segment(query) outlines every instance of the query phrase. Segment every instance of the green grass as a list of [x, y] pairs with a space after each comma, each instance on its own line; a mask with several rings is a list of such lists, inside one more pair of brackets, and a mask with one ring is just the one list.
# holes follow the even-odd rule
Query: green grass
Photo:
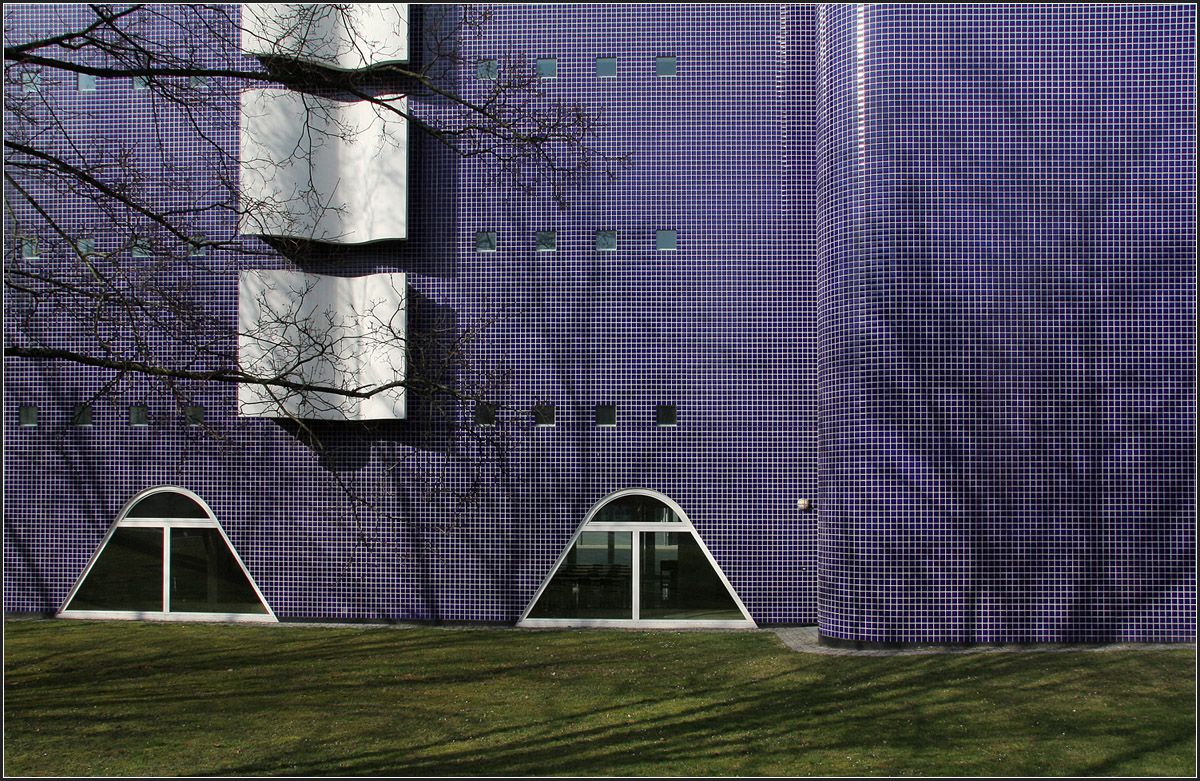
[[594, 775], [1193, 775], [1195, 770], [1195, 652], [1191, 649], [1120, 652], [1034, 652], [916, 656], [856, 657], [796, 653], [768, 632], [453, 631], [430, 629], [266, 627], [11, 620], [5, 624], [5, 773], [17, 775]]

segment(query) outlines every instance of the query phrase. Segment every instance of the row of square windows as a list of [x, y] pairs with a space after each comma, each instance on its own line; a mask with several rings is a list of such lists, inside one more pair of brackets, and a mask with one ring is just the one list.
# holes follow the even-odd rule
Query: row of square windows
[[[614, 230], [596, 230], [595, 235], [595, 250], [600, 251], [617, 251], [618, 232]], [[495, 252], [498, 247], [498, 234], [493, 231], [478, 231], [475, 237], [475, 248], [477, 252]], [[655, 248], [660, 251], [673, 251], [677, 249], [677, 230], [657, 230], [655, 234]], [[556, 251], [558, 247], [556, 231], [540, 231], [535, 234], [534, 245], [535, 251]]]
[[[600, 57], [595, 59], [595, 77], [601, 79], [618, 78], [618, 61], [616, 57]], [[678, 62], [675, 56], [660, 56], [655, 58], [655, 76], [662, 78], [671, 78], [678, 76]], [[499, 76], [499, 61], [494, 59], [478, 59], [476, 65], [477, 77], [484, 80], [496, 80]], [[24, 70], [20, 75], [22, 90], [27, 93], [40, 92], [42, 85], [42, 73], [38, 70]], [[537, 58], [536, 71], [539, 79], [558, 79], [558, 58]], [[87, 92], [96, 91], [98, 87], [98, 76], [80, 72], [77, 76], [77, 90]], [[201, 75], [189, 76], [189, 87], [196, 89], [209, 89], [209, 77]], [[145, 76], [133, 76], [130, 81], [134, 90], [145, 90], [149, 88], [149, 78]]]
[[[597, 404], [594, 408], [594, 422], [597, 427], [615, 427], [617, 423], [617, 406], [610, 404]], [[675, 427], [678, 423], [677, 407], [672, 404], [660, 404], [655, 407], [655, 424], [660, 427]], [[556, 409], [554, 405], [540, 404], [532, 408], [535, 426], [547, 427], [556, 425]], [[497, 411], [495, 405], [481, 403], [476, 405], [474, 416], [474, 423], [481, 426], [495, 426]]]
[[[600, 251], [617, 251], [618, 232], [614, 230], [598, 230], [595, 234], [595, 250]], [[475, 248], [477, 252], [495, 252], [498, 248], [498, 234], [494, 231], [481, 231], [476, 233]], [[655, 232], [655, 248], [660, 251], [673, 251], [677, 249], [677, 230], [660, 230]], [[558, 251], [557, 235], [555, 231], [538, 231], [535, 236], [534, 244], [536, 251]], [[36, 259], [40, 257], [40, 243], [37, 237], [23, 236], [19, 238], [23, 258]], [[203, 237], [197, 236], [187, 242], [187, 254], [194, 257], [207, 255], [208, 245]], [[81, 255], [92, 255], [97, 253], [95, 238], [87, 237], [74, 240], [76, 251]], [[132, 243], [131, 249], [133, 257], [146, 257], [152, 254], [150, 241], [138, 239]]]
[[[93, 407], [89, 405], [76, 405], [71, 412], [70, 422], [73, 427], [89, 427], [93, 425]], [[128, 409], [128, 425], [135, 427], [149, 426], [150, 421], [148, 405], [131, 405]], [[21, 405], [19, 409], [19, 424], [23, 427], [36, 427], [40, 425], [39, 408], [35, 405]], [[185, 423], [189, 426], [203, 426], [205, 418], [205, 407], [194, 405], [187, 405], [183, 407]]]
[[[617, 406], [609, 404], [595, 405], [595, 426], [613, 427], [617, 426]], [[556, 410], [554, 405], [540, 404], [532, 408], [535, 426], [556, 426]], [[676, 406], [664, 404], [655, 407], [655, 425], [662, 427], [677, 426], [678, 419]], [[495, 405], [481, 403], [476, 405], [473, 422], [482, 426], [495, 426], [497, 411]], [[93, 407], [89, 405], [78, 405], [72, 408], [70, 421], [73, 426], [88, 427], [93, 425]], [[131, 405], [128, 409], [128, 425], [135, 427], [148, 426], [150, 422], [148, 405]], [[20, 405], [19, 410], [19, 422], [21, 427], [37, 427], [40, 423], [39, 408], [35, 405]], [[205, 422], [205, 407], [187, 404], [184, 408], [184, 420], [188, 426], [201, 426]]]
[[[41, 250], [39, 238], [30, 236], [19, 236], [22, 257], [26, 259], [39, 259]], [[193, 236], [186, 244], [187, 255], [193, 257], [201, 257], [207, 255], [209, 244], [203, 236]], [[85, 256], [98, 254], [95, 237], [82, 237], [74, 240], [75, 251], [81, 256]], [[149, 257], [154, 254], [151, 242], [147, 239], [135, 239], [130, 246], [133, 257]]]
[[[40, 70], [25, 70], [20, 73], [20, 81], [23, 93], [35, 93], [40, 91], [42, 87], [42, 75]], [[96, 91], [98, 87], [98, 78], [95, 74], [79, 73], [76, 80], [76, 86], [78, 91], [89, 92]], [[207, 76], [194, 75], [188, 77], [189, 88], [205, 90], [209, 88], [209, 80]], [[132, 76], [131, 81], [133, 89], [139, 91], [148, 89], [150, 84], [149, 76]]]
[[[662, 78], [671, 78], [678, 76], [678, 59], [674, 56], [657, 56], [655, 60], [655, 76]], [[595, 61], [595, 77], [601, 79], [618, 78], [618, 59], [614, 57], [598, 57]], [[499, 76], [499, 62], [495, 59], [478, 59], [476, 65], [476, 72], [479, 79], [488, 80], [496, 80]], [[559, 77], [557, 58], [537, 58], [536, 63], [537, 76], [542, 79], [554, 79]]]

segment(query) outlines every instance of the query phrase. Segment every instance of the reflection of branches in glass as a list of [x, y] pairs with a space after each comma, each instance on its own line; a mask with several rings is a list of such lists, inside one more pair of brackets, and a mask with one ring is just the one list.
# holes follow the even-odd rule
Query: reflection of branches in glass
[[239, 388], [239, 410], [241, 415], [277, 417], [287, 413], [303, 418], [342, 420], [401, 419], [405, 417], [406, 276], [402, 274], [379, 274], [355, 278], [328, 277], [288, 271], [243, 271], [239, 282], [239, 360], [243, 371], [263, 379], [298, 379], [302, 387], [282, 388], [246, 383]]

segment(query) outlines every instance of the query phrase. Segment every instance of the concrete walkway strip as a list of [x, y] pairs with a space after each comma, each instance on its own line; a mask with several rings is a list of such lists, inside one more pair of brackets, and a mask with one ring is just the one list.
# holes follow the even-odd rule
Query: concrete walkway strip
[[1127, 642], [1105, 643], [994, 643], [967, 645], [943, 644], [915, 645], [911, 647], [859, 649], [828, 647], [820, 644], [817, 626], [793, 627], [772, 629], [788, 647], [800, 652], [847, 656], [876, 656], [1012, 652], [1059, 651], [1100, 651], [1196, 649], [1196, 642], [1164, 643], [1143, 643]]

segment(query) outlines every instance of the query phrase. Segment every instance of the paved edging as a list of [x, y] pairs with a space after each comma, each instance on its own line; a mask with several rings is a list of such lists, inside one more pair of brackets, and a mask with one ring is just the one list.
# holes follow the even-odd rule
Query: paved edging
[[817, 626], [803, 626], [773, 629], [783, 642], [792, 649], [801, 652], [848, 656], [874, 656], [1026, 652], [1099, 651], [1195, 649], [1196, 643], [1017, 643], [1004, 643], [975, 645], [958, 648], [946, 645], [916, 646], [908, 648], [895, 648], [862, 650], [830, 647], [819, 645]]

